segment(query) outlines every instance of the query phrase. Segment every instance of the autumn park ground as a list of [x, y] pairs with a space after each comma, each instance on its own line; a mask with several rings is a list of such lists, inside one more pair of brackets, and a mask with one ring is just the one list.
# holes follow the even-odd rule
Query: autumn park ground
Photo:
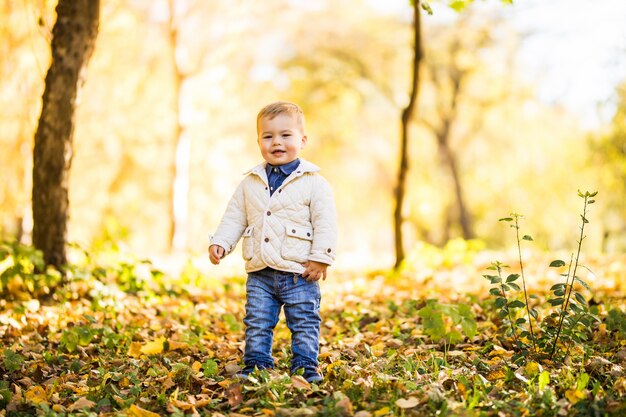
[[550, 332], [539, 333], [558, 304], [550, 291], [568, 267], [550, 267], [554, 254], [525, 253], [525, 278], [533, 311], [534, 336], [524, 335], [524, 308], [514, 309], [516, 300], [524, 300], [522, 293], [511, 287], [506, 300], [514, 324], [512, 328], [492, 282], [483, 275], [493, 276], [495, 260], [508, 264], [505, 282], [518, 282], [519, 265], [513, 254], [476, 251], [469, 247], [437, 249], [425, 246], [408, 260], [401, 272], [334, 272], [322, 284], [322, 334], [320, 362], [325, 378], [321, 384], [308, 384], [300, 375], [289, 375], [289, 332], [282, 320], [275, 332], [276, 369], [256, 372], [243, 381], [233, 377], [242, 364], [245, 277], [217, 278], [191, 261], [176, 274], [164, 274], [152, 264], [122, 256], [77, 251], [65, 277], [54, 271], [37, 273], [41, 257], [29, 247], [4, 242], [2, 246], [0, 320], [1, 349], [0, 416], [160, 416], [376, 416], [626, 416], [626, 256], [582, 257], [580, 275], [590, 288], [580, 288], [591, 322], [580, 331], [568, 333], [564, 330], [551, 357]]

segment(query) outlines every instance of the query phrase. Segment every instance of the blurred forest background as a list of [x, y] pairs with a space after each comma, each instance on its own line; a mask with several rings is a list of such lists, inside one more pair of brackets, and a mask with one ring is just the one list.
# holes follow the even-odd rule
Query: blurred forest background
[[[246, 170], [261, 161], [256, 143], [255, 118], [260, 107], [277, 99], [297, 102], [305, 109], [309, 142], [302, 156], [318, 164], [335, 189], [340, 225], [340, 266], [386, 268], [394, 263], [393, 209], [400, 136], [400, 113], [409, 100], [412, 54], [412, 15], [409, 1], [336, 0], [211, 0], [103, 0], [98, 38], [78, 104], [71, 174], [69, 240], [87, 248], [118, 242], [140, 257], [182, 253], [202, 254], [234, 188]], [[600, 38], [593, 48], [609, 48], [605, 75], [594, 80], [566, 78], [561, 97], [542, 95], [542, 72], [530, 70], [522, 53], [532, 41], [539, 61], [560, 52], [541, 49], [542, 34], [516, 26], [514, 16], [539, 16], [542, 1], [519, 1], [508, 7], [497, 2], [476, 2], [459, 14], [433, 1], [434, 15], [423, 14], [423, 60], [419, 104], [411, 130], [404, 232], [407, 252], [426, 244], [442, 246], [454, 238], [476, 238], [479, 247], [502, 248], [513, 245], [509, 229], [497, 221], [513, 211], [525, 215], [524, 229], [534, 237], [536, 248], [551, 250], [572, 246], [580, 219], [577, 190], [600, 191], [592, 212], [586, 251], [620, 253], [626, 249], [626, 70], [621, 80], [611, 75], [626, 64], [626, 30], [606, 44]], [[3, 238], [31, 242], [32, 148], [50, 56], [51, 31], [56, 19], [54, 0], [3, 0], [0, 6], [0, 128], [2, 179], [0, 186], [0, 231]], [[589, 3], [574, 1], [556, 15], [552, 36], [561, 36], [555, 21], [574, 14], [573, 25], [589, 10], [612, 8], [618, 0]], [[611, 81], [611, 93], [577, 109], [567, 104], [568, 92], [599, 89]], [[581, 43], [576, 60], [562, 62], [565, 75], [595, 58]], [[470, 226], [462, 230], [454, 185], [461, 191]], [[581, 25], [578, 40], [599, 29]], [[626, 19], [623, 6], [608, 25]], [[452, 159], [457, 166], [457, 183], [446, 162]]]

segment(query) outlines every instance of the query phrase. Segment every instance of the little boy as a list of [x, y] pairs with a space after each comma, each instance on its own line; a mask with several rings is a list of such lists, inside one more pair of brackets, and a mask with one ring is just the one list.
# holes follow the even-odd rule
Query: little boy
[[320, 168], [309, 162], [297, 157], [308, 141], [304, 131], [304, 116], [300, 107], [290, 102], [275, 102], [264, 107], [257, 116], [257, 142], [265, 162], [248, 171], [229, 202], [225, 213], [211, 241], [209, 252], [211, 263], [216, 264], [232, 250], [243, 236], [243, 255], [248, 276], [246, 286], [245, 345], [244, 368], [240, 376], [246, 376], [255, 369], [270, 369], [274, 367], [272, 352], [273, 331], [278, 321], [280, 310], [284, 308], [287, 325], [292, 335], [292, 373], [302, 369], [304, 378], [310, 382], [318, 382], [323, 379], [318, 370], [319, 339], [321, 319], [319, 312], [321, 298], [318, 280], [326, 278], [327, 268], [334, 261], [337, 235], [335, 206], [330, 186], [318, 172]]

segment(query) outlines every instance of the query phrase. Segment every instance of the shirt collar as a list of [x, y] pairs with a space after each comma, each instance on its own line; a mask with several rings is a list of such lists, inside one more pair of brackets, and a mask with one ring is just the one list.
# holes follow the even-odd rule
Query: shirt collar
[[272, 165], [268, 163], [266, 166], [266, 172], [269, 176], [270, 171], [274, 168], [278, 168], [285, 176], [289, 176], [292, 172], [296, 170], [300, 164], [300, 160], [299, 159], [295, 159], [295, 160], [283, 165], [275, 166]]

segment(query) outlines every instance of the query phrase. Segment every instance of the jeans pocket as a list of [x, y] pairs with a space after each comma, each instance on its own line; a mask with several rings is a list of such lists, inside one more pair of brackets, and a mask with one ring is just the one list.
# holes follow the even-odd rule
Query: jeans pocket
[[285, 237], [281, 249], [281, 255], [283, 259], [301, 263], [306, 262], [311, 251], [313, 236], [313, 229], [309, 227], [291, 225], [287, 225], [285, 231]]
[[250, 226], [245, 229], [243, 236], [243, 242], [242, 255], [244, 260], [249, 260], [253, 258], [254, 252], [254, 239], [253, 235], [254, 227]]

